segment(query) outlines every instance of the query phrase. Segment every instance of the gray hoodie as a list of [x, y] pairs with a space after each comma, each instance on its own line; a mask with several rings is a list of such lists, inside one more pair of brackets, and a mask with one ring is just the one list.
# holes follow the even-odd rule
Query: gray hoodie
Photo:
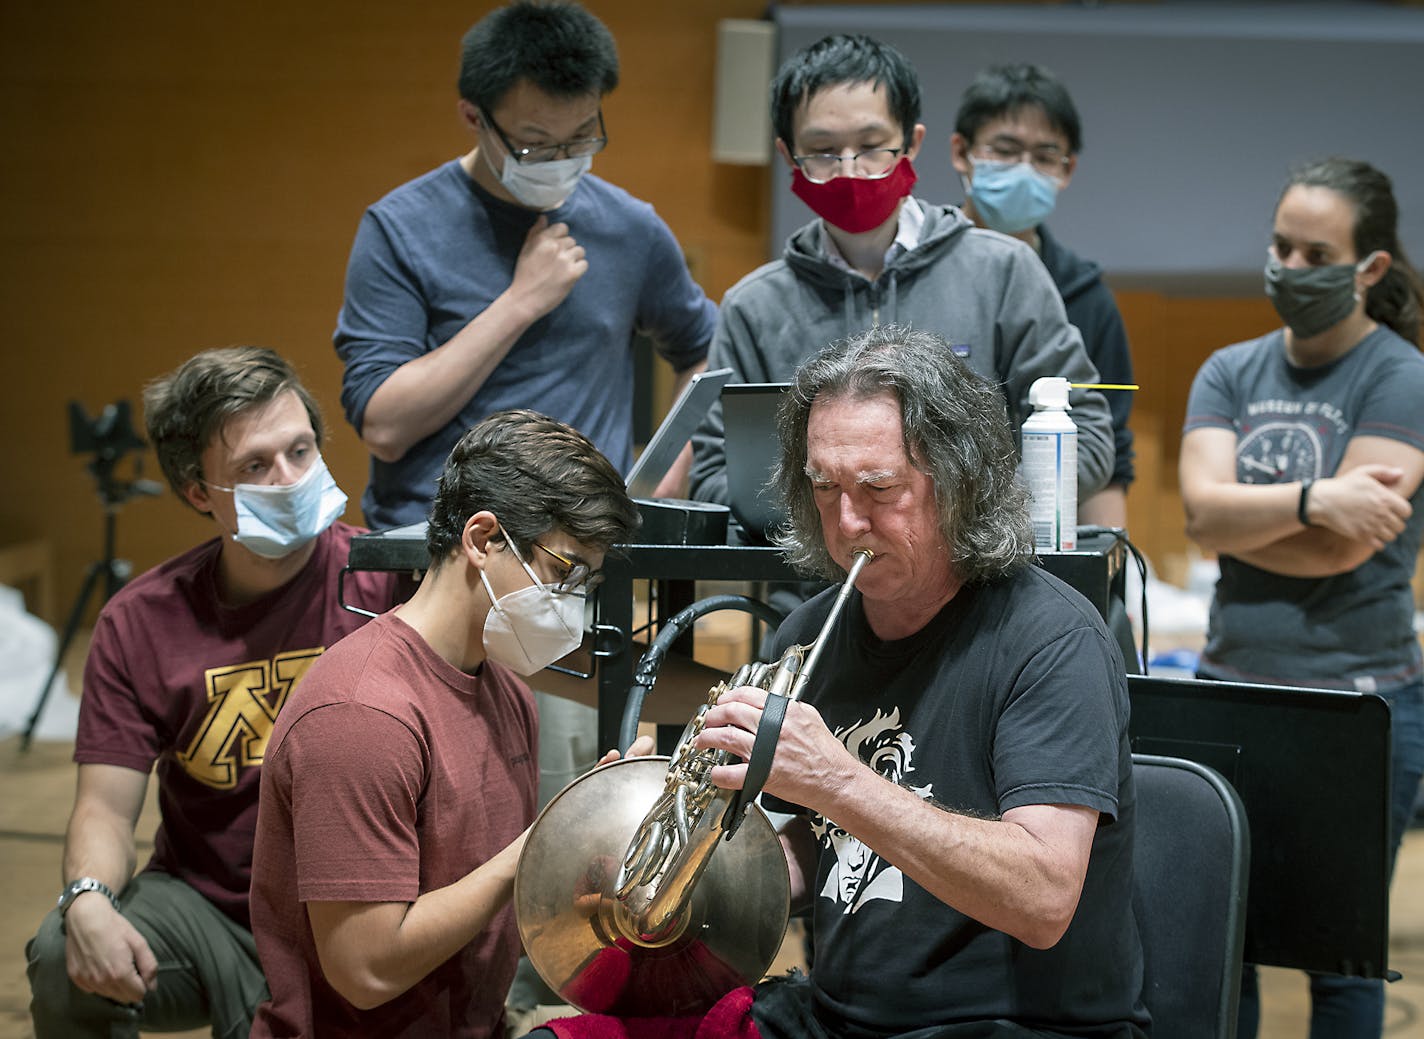
[[[830, 263], [821, 246], [821, 220], [812, 221], [790, 236], [782, 259], [757, 268], [729, 290], [722, 303], [708, 361], [708, 369], [733, 368], [733, 382], [787, 382], [801, 363], [830, 343], [878, 324], [899, 323], [940, 334], [977, 373], [1002, 386], [1015, 430], [1031, 412], [1027, 391], [1039, 376], [1063, 376], [1074, 382], [1098, 382], [1098, 374], [1087, 356], [1078, 330], [1068, 323], [1061, 296], [1033, 249], [1021, 241], [975, 226], [955, 207], [920, 203], [925, 220], [918, 246], [891, 259], [875, 282]], [[1074, 390], [1071, 415], [1078, 428], [1079, 501], [1105, 486], [1113, 470], [1114, 450], [1110, 412], [1101, 392]], [[696, 499], [727, 503], [722, 410], [718, 402], [693, 438], [695, 457], [690, 491]]]

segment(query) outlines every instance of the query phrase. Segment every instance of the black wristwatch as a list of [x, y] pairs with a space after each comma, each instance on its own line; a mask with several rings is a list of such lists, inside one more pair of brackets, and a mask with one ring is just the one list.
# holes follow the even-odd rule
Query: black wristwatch
[[81, 877], [71, 882], [63, 891], [59, 897], [57, 906], [61, 919], [63, 919], [74, 900], [81, 894], [91, 891], [103, 894], [110, 902], [116, 911], [120, 909], [120, 905], [116, 895], [106, 884], [92, 877]]
[[1310, 491], [1314, 481], [1311, 477], [1302, 478], [1297, 507], [1297, 519], [1306, 528], [1313, 526], [1308, 517], [1308, 504]]

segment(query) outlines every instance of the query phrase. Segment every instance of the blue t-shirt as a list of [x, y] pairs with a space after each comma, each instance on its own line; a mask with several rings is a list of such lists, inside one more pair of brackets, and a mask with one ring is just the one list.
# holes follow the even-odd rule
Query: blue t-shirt
[[[1411, 580], [1424, 526], [1423, 485], [1410, 497], [1414, 511], [1401, 535], [1353, 571], [1324, 578], [1298, 578], [1272, 573], [1223, 554], [1200, 671], [1215, 678], [1248, 682], [1351, 689], [1363, 692], [1386, 691], [1411, 683], [1421, 674], [1420, 650], [1412, 628], [1414, 608]], [[1424, 355], [1404, 339], [1382, 326], [1337, 360], [1312, 368], [1298, 368], [1287, 360], [1282, 330], [1216, 351], [1197, 373], [1190, 394], [1184, 432], [1200, 428], [1226, 428], [1236, 433], [1237, 481], [1242, 484], [1284, 483], [1334, 476], [1353, 436], [1385, 437], [1424, 450]]]
[[[704, 360], [715, 323], [716, 308], [691, 278], [678, 243], [650, 205], [589, 174], [561, 207], [547, 214], [550, 223], [564, 222], [587, 256], [588, 268], [559, 306], [529, 327], [452, 422], [413, 446], [395, 463], [373, 460], [362, 507], [370, 527], [381, 529], [424, 520], [448, 451], [471, 426], [494, 411], [518, 406], [538, 410], [578, 428], [624, 473], [632, 462], [633, 341], [636, 334], [645, 335], [677, 371]], [[526, 235], [540, 214], [495, 198], [475, 184], [455, 159], [388, 194], [364, 213], [352, 250], [334, 345], [344, 364], [342, 402], [347, 418], [359, 432], [370, 396], [398, 367], [443, 345], [508, 288]]]

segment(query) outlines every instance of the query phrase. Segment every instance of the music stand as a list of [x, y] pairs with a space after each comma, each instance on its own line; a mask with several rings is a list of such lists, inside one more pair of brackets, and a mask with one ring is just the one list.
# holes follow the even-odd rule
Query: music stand
[[131, 563], [115, 557], [117, 513], [131, 497], [161, 494], [161, 486], [153, 481], [141, 479], [126, 481], [117, 478], [113, 470], [127, 452], [144, 448], [147, 443], [133, 431], [129, 401], [122, 400], [107, 406], [97, 419], [91, 420], [76, 401], [69, 402], [72, 453], [94, 452], [94, 459], [86, 466], [95, 478], [104, 512], [103, 557], [89, 566], [83, 583], [69, 613], [52, 668], [39, 693], [36, 704], [21, 736], [21, 751], [29, 749], [54, 682], [62, 667], [64, 658], [89, 605], [90, 597], [103, 577], [103, 602], [107, 602], [123, 585], [131, 574]]
[[1390, 714], [1387, 702], [1373, 694], [1128, 675], [1131, 744], [1133, 752], [1179, 757], [1214, 767], [1235, 787], [1245, 806], [1251, 833], [1251, 859], [1244, 959], [1251, 963], [1370, 978], [1395, 978], [1388, 968], [1388, 857], [1390, 757]]

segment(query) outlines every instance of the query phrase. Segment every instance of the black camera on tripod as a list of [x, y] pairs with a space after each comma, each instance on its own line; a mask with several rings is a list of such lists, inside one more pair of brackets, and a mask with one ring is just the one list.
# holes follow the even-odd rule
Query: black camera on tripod
[[107, 405], [97, 417], [91, 418], [79, 402], [71, 400], [68, 407], [72, 454], [93, 454], [87, 467], [95, 479], [104, 508], [103, 557], [89, 566], [82, 587], [73, 604], [60, 640], [53, 667], [42, 687], [21, 739], [21, 750], [28, 749], [54, 682], [62, 666], [65, 654], [88, 608], [92, 594], [102, 586], [102, 602], [107, 602], [126, 582], [132, 572], [128, 560], [116, 558], [116, 521], [119, 508], [132, 497], [160, 495], [162, 488], [157, 482], [140, 478], [142, 458], [135, 458], [134, 479], [119, 479], [115, 473], [116, 466], [130, 452], [142, 450], [147, 444], [134, 429], [129, 401], [121, 400]]
[[[73, 454], [93, 453], [94, 457], [87, 467], [97, 480], [100, 497], [107, 508], [115, 507], [136, 496], [156, 496], [162, 492], [161, 484], [145, 479], [120, 480], [115, 477], [115, 467], [129, 452], [141, 450], [148, 445], [134, 429], [129, 400], [120, 400], [105, 406], [98, 416], [92, 418], [78, 401], [71, 400], [69, 404], [70, 448]], [[141, 460], [136, 462], [136, 473], [141, 471]]]

